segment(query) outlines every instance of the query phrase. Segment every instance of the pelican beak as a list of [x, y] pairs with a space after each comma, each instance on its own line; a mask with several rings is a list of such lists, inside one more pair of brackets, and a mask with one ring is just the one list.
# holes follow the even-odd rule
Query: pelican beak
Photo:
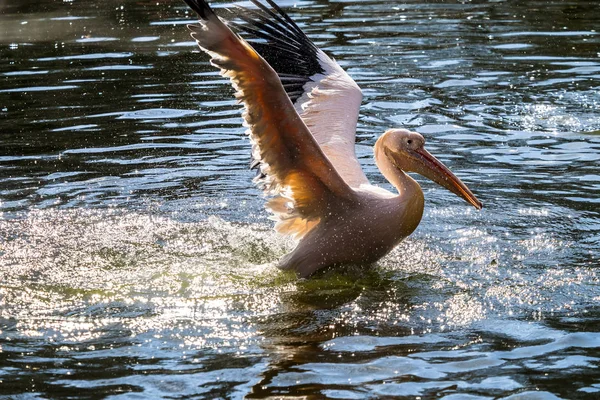
[[465, 200], [476, 208], [481, 210], [482, 204], [465, 184], [456, 176], [441, 162], [422, 147], [412, 151], [414, 162], [412, 170], [426, 177], [447, 189]]

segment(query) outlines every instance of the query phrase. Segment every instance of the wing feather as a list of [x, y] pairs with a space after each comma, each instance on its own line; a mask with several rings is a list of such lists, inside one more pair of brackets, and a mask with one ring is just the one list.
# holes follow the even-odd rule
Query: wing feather
[[362, 92], [356, 83], [339, 65], [316, 46], [281, 8], [271, 0], [251, 0], [258, 9], [248, 9], [240, 7], [244, 12], [236, 15], [244, 23], [235, 23], [236, 28], [242, 32], [255, 49], [276, 71], [286, 91], [298, 113], [309, 129], [322, 150], [342, 177], [351, 187], [355, 188], [368, 183], [355, 153], [355, 134], [362, 97]]
[[249, 44], [231, 31], [212, 11], [204, 0], [184, 0], [200, 17], [200, 25], [189, 25], [193, 37], [202, 49], [211, 56], [211, 63], [220, 69], [223, 76], [229, 77], [236, 91], [236, 96], [244, 105], [243, 117], [249, 129], [255, 159], [260, 160], [260, 172], [265, 177], [267, 193], [274, 195], [276, 200], [269, 202], [280, 220], [279, 229], [286, 233], [301, 237], [330, 212], [332, 207], [347, 206], [356, 201], [356, 193], [347, 185], [321, 150], [289, 99], [276, 73], [268, 64]]

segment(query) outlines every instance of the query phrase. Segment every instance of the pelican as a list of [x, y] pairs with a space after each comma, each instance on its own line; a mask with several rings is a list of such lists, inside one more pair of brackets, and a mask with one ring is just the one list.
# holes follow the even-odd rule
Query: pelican
[[[360, 88], [347, 73], [312, 42], [283, 10], [271, 0], [251, 0], [256, 7], [236, 14], [240, 22], [228, 22], [219, 18], [204, 0], [184, 0], [198, 15], [200, 24], [188, 26], [199, 47], [211, 57], [211, 64], [220, 69], [221, 75], [230, 79], [236, 97], [244, 106], [243, 117], [252, 145], [253, 166], [259, 169], [257, 180], [267, 194], [266, 208], [272, 212], [276, 231], [298, 239], [296, 247], [279, 261], [278, 267], [283, 270], [294, 270], [299, 277], [306, 277], [323, 268], [343, 264], [368, 265], [380, 259], [417, 228], [424, 210], [424, 195], [418, 183], [406, 173], [415, 172], [446, 188], [478, 209], [483, 205], [462, 181], [424, 148], [425, 139], [418, 133], [402, 129], [388, 129], [374, 144], [374, 157], [379, 170], [398, 192], [394, 193], [369, 183], [355, 154], [355, 133], [362, 96]], [[228, 24], [245, 33], [248, 41], [232, 31]]]

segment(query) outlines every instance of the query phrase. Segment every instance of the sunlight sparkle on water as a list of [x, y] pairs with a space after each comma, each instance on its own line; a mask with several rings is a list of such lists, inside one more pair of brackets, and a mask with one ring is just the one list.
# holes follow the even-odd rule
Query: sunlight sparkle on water
[[357, 131], [357, 155], [370, 181], [391, 189], [374, 165], [372, 148], [379, 134], [389, 127], [405, 127], [425, 133], [429, 150], [461, 178], [485, 205], [479, 212], [443, 188], [417, 176], [427, 201], [421, 223], [414, 233], [375, 265], [332, 269], [306, 281], [276, 269], [277, 261], [295, 245], [274, 232], [248, 164], [251, 150], [231, 88], [191, 40], [184, 25], [196, 19], [184, 3], [167, 2], [96, 2], [40, 0], [37, 8], [14, 3], [0, 23], [5, 63], [0, 66], [5, 101], [0, 113], [9, 128], [0, 141], [0, 247], [0, 391], [9, 396], [54, 397], [227, 398], [321, 397], [362, 399], [372, 397], [547, 399], [593, 396], [598, 393], [600, 297], [599, 259], [600, 105], [598, 49], [599, 34], [593, 34], [594, 14], [563, 1], [529, 0], [529, 9], [543, 9], [546, 18], [528, 18], [519, 2], [425, 2], [393, 7], [382, 1], [281, 4], [308, 34], [338, 60], [364, 91]]

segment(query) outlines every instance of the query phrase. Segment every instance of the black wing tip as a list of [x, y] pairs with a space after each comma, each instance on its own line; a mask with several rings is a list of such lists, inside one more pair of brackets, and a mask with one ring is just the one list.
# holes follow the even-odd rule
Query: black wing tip
[[201, 19], [206, 20], [209, 18], [215, 14], [207, 2], [203, 0], [183, 0], [187, 5], [199, 15]]
[[250, 0], [257, 8], [247, 8], [243, 6], [237, 6], [242, 13], [235, 15], [243, 23], [233, 22], [232, 25], [245, 34], [245, 38], [252, 46], [275, 70], [282, 81], [286, 75], [294, 75], [296, 85], [283, 85], [293, 103], [303, 94], [302, 88], [314, 75], [325, 72], [318, 55], [319, 51], [317, 47], [283, 10], [272, 0]]

